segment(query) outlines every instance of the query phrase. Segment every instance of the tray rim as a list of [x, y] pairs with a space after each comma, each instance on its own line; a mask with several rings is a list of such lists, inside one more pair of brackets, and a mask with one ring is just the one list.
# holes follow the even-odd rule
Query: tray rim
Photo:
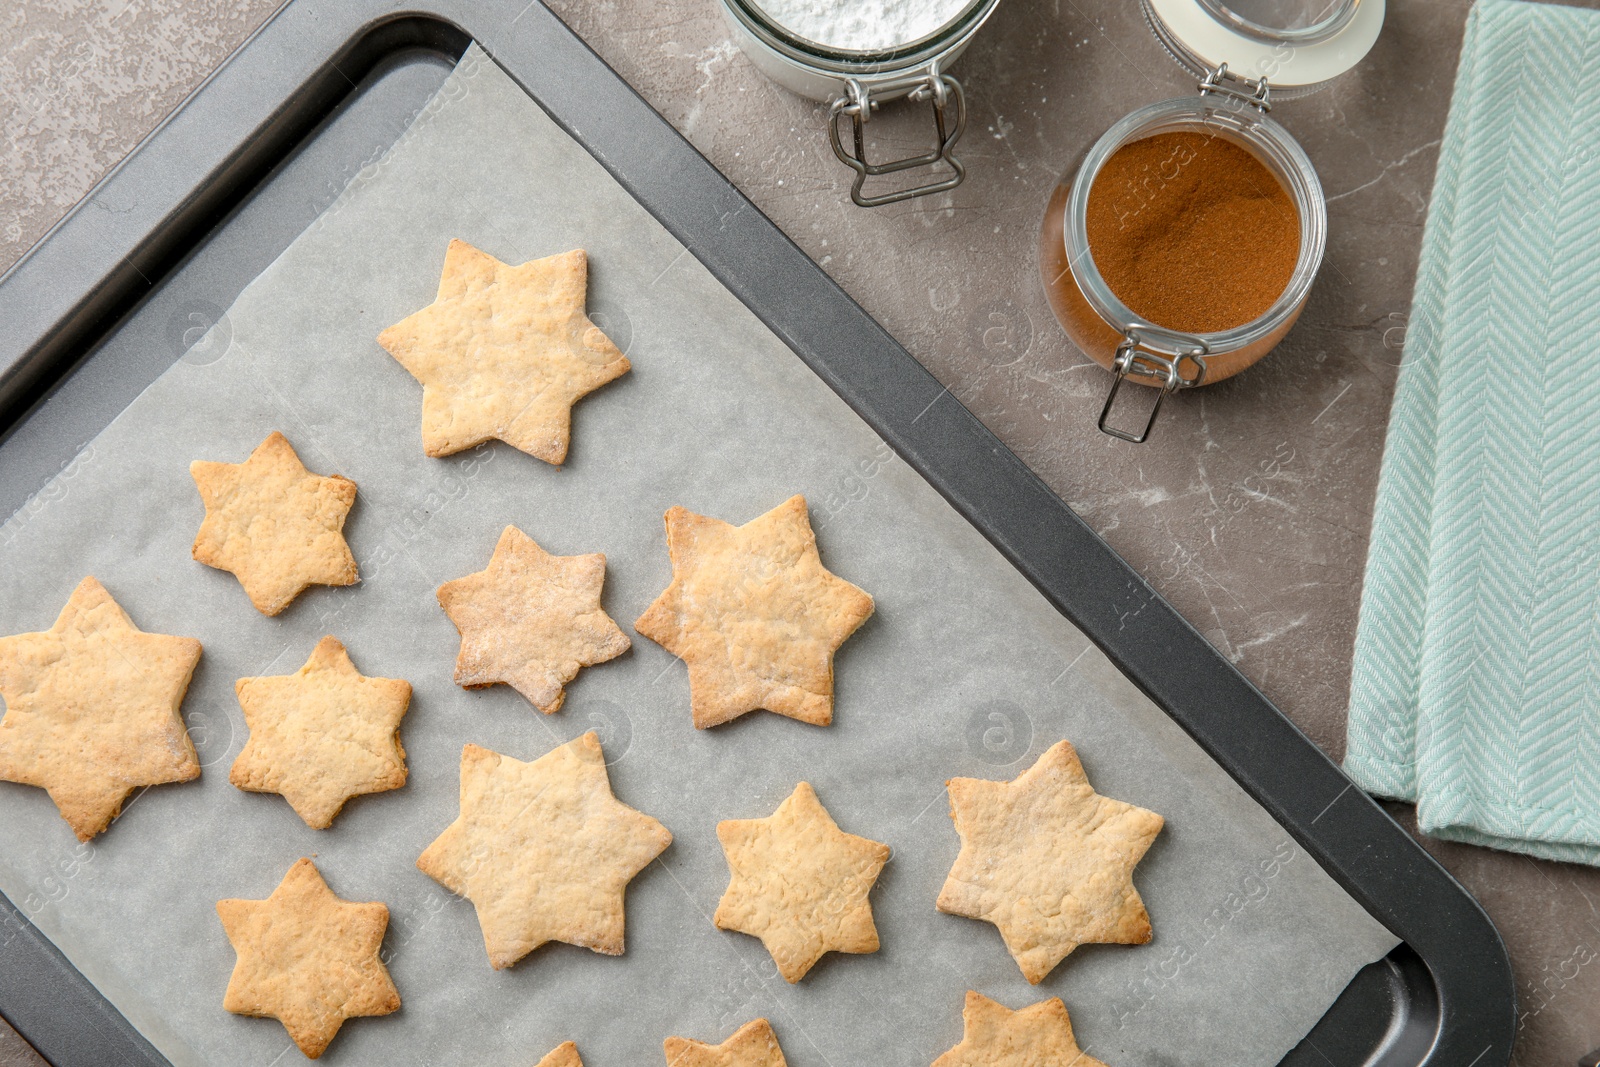
[[[1515, 986], [1506, 949], [1482, 908], [1440, 865], [1182, 618], [1038, 477], [540, 0], [288, 0], [0, 280], [0, 440], [25, 419], [41, 396], [179, 263], [192, 240], [225, 214], [228, 188], [241, 197], [316, 124], [302, 120], [321, 103], [326, 111], [356, 85], [366, 53], [416, 46], [458, 53], [474, 39], [534, 100], [839, 395], [1140, 689], [1222, 766], [1340, 885], [1406, 943], [1390, 961], [1394, 986], [1433, 996], [1402, 1042], [1385, 1042], [1372, 1063], [1491, 1066], [1509, 1062], [1516, 1023]], [[90, 1043], [120, 1028], [135, 1040], [122, 1054], [161, 1058], [30, 924], [24, 948], [78, 978], [76, 995], [90, 1013]], [[131, 212], [89, 211], [98, 197], [139, 189]], [[17, 1003], [21, 982], [0, 980], [0, 1003]], [[22, 915], [0, 896], [0, 923]], [[278, 100], [262, 92], [262, 80], [286, 91]]]

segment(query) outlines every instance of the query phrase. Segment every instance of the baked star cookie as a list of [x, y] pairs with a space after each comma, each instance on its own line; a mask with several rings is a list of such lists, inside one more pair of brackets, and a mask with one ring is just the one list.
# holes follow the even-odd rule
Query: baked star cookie
[[238, 958], [224, 997], [224, 1009], [237, 1014], [278, 1019], [307, 1058], [319, 1058], [348, 1018], [386, 1015], [400, 1008], [400, 997], [379, 955], [390, 913], [383, 903], [355, 903], [338, 898], [329, 888], [310, 859], [297, 860], [267, 900], [222, 899], [215, 907]]
[[975, 992], [968, 991], [963, 1012], [964, 1033], [962, 1041], [935, 1060], [932, 1067], [1081, 1067], [1108, 1067], [1104, 1063], [1084, 1053], [1077, 1044], [1066, 1008], [1060, 998], [1052, 998], [1015, 1011]]
[[732, 876], [713, 918], [715, 926], [760, 937], [786, 981], [796, 984], [826, 952], [871, 953], [880, 947], [868, 895], [890, 855], [889, 846], [841, 831], [807, 782], [801, 782], [773, 815], [763, 819], [722, 821], [716, 827]]
[[567, 1041], [550, 1052], [535, 1067], [584, 1067], [574, 1042]]
[[668, 1067], [786, 1067], [786, 1062], [773, 1030], [765, 1018], [759, 1018], [744, 1025], [723, 1043], [714, 1045], [674, 1036], [665, 1039], [664, 1052]]
[[1089, 943], [1144, 944], [1152, 937], [1149, 916], [1132, 882], [1132, 872], [1163, 826], [1163, 818], [1156, 813], [1097, 794], [1090, 785], [1071, 743], [1058, 741], [1034, 765], [1011, 783], [957, 777], [947, 782], [953, 822], [963, 844], [937, 900], [938, 910], [994, 923], [1029, 983], [1037, 984], [1078, 945]]
[[614, 956], [624, 951], [624, 894], [627, 884], [672, 842], [672, 834], [654, 819], [621, 803], [612, 795], [600, 742], [592, 731], [527, 764], [469, 743], [461, 755], [460, 816], [420, 856], [417, 867], [453, 892], [473, 901], [492, 968], [505, 969], [547, 941], [560, 941]]
[[460, 240], [450, 241], [435, 302], [383, 331], [376, 340], [423, 386], [422, 437], [427, 456], [443, 457], [496, 438], [551, 464], [563, 463], [569, 446], [571, 409], [577, 400], [630, 370], [630, 362], [586, 315], [587, 254], [579, 249], [512, 267]]
[[563, 557], [550, 555], [514, 525], [502, 532], [487, 569], [443, 584], [436, 593], [440, 604], [462, 636], [453, 680], [470, 689], [501, 683], [509, 684], [547, 715], [556, 712], [564, 702], [564, 686], [584, 667], [608, 661], [630, 648], [631, 641], [599, 605], [607, 559], [600, 553]]
[[804, 497], [798, 495], [739, 527], [674, 506], [665, 516], [667, 543], [673, 569], [671, 584], [635, 623], [636, 630], [684, 660], [688, 666], [694, 726], [702, 728], [718, 725], [761, 708], [819, 726], [831, 723], [833, 708], [833, 652], [873, 613], [873, 597], [822, 567]]
[[408, 707], [412, 690], [408, 681], [362, 676], [356, 669], [342, 643], [328, 635], [319, 642], [304, 665], [293, 675], [238, 679], [235, 689], [251, 735], [231, 768], [230, 782], [244, 791], [279, 793], [311, 828], [327, 829], [350, 797], [400, 788], [407, 779], [405, 754], [398, 735], [399, 724]]
[[44, 788], [80, 841], [88, 841], [106, 829], [131, 791], [145, 786], [193, 780], [201, 774], [198, 759], [179, 710], [202, 650], [199, 640], [142, 632], [96, 579], [88, 576], [79, 584], [49, 630], [0, 638], [0, 694], [6, 705], [0, 724], [0, 779]]
[[348, 586], [358, 581], [357, 566], [342, 531], [357, 491], [355, 483], [340, 476], [320, 476], [309, 473], [284, 435], [273, 431], [242, 464], [195, 460], [190, 469], [207, 511], [192, 548], [193, 558], [203, 564], [234, 573], [257, 609], [270, 617], [279, 614], [309, 585]]

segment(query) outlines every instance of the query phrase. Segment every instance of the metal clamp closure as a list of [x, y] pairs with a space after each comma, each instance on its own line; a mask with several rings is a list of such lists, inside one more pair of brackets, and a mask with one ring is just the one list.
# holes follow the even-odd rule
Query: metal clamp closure
[[[858, 79], [848, 79], [845, 93], [830, 104], [829, 123], [831, 144], [836, 157], [857, 172], [850, 196], [857, 206], [874, 207], [955, 188], [965, 179], [964, 167], [951, 151], [966, 129], [966, 105], [960, 83], [933, 64], [923, 73], [891, 80], [873, 82], [870, 87]], [[864, 127], [879, 103], [871, 94], [881, 95], [909, 89], [904, 95], [916, 102], [931, 101], [937, 136], [936, 149], [922, 155], [876, 164], [867, 162]], [[866, 178], [934, 164], [945, 162], [954, 173], [946, 179], [875, 196], [862, 194]], [[849, 116], [853, 129], [853, 153], [847, 150], [841, 137], [840, 117]]]
[[[1131, 443], [1142, 443], [1147, 440], [1165, 397], [1173, 391], [1199, 386], [1205, 380], [1207, 347], [1199, 337], [1161, 331], [1159, 342], [1149, 334], [1154, 332], [1130, 326], [1114, 355], [1113, 366], [1114, 377], [1097, 424], [1101, 432]], [[1108, 420], [1122, 382], [1130, 376], [1145, 379], [1159, 390], [1144, 427], [1137, 435], [1108, 425]], [[1186, 363], [1194, 367], [1193, 375], [1185, 375], [1183, 368]]]
[[1254, 107], [1263, 113], [1271, 111], [1270, 87], [1266, 76], [1253, 80], [1230, 72], [1226, 63], [1222, 63], [1219, 67], [1209, 72], [1197, 88], [1202, 95], [1214, 94], [1224, 96]]

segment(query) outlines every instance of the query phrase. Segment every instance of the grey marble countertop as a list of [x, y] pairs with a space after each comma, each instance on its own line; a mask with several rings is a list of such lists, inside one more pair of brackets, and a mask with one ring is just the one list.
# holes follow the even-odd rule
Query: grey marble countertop
[[[1006, 0], [954, 70], [967, 87], [972, 121], [961, 151], [969, 179], [955, 192], [869, 212], [848, 203], [848, 173], [833, 157], [824, 136], [825, 109], [768, 83], [734, 45], [713, 0], [549, 0], [555, 10], [1061, 495], [1333, 758], [1342, 757], [1348, 674], [1374, 488], [1434, 168], [1468, 4], [1463, 0], [1391, 0], [1382, 36], [1365, 63], [1327, 89], [1273, 111], [1306, 147], [1328, 192], [1330, 233], [1326, 262], [1301, 321], [1275, 353], [1248, 373], [1170, 402], [1152, 442], [1136, 448], [1103, 436], [1093, 427], [1108, 377], [1071, 346], [1050, 313], [1035, 267], [1040, 217], [1052, 186], [1107, 126], [1138, 105], [1194, 91], [1147, 29], [1133, 0]], [[15, 260], [278, 5], [269, 0], [10, 0], [0, 15], [0, 268]], [[1517, 1064], [1572, 1064], [1600, 1041], [1600, 871], [1427, 840], [1423, 842], [1484, 905], [1510, 946], [1524, 1013]], [[885, 142], [909, 144], [925, 135], [922, 113], [874, 120]], [[0, 1065], [32, 1063], [0, 1029]], [[1392, 814], [1410, 826], [1410, 809], [1395, 804]]]

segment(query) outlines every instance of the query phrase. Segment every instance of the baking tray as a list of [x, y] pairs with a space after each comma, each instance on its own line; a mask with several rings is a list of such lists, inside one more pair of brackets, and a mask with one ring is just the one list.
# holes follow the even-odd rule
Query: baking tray
[[[0, 428], [8, 457], [0, 472], [0, 514], [12, 513], [170, 364], [411, 120], [473, 40], [988, 539], [1141, 689], [1238, 781], [1350, 894], [1405, 942], [1364, 970], [1284, 1064], [1501, 1065], [1510, 1061], [1516, 999], [1508, 958], [1493, 925], [1466, 892], [1139, 577], [1011, 452], [547, 9], [535, 0], [438, 0], [410, 7], [383, 0], [291, 0], [7, 275], [0, 277]], [[165, 1062], [12, 905], [0, 896], [0, 1013], [56, 1066]]]

